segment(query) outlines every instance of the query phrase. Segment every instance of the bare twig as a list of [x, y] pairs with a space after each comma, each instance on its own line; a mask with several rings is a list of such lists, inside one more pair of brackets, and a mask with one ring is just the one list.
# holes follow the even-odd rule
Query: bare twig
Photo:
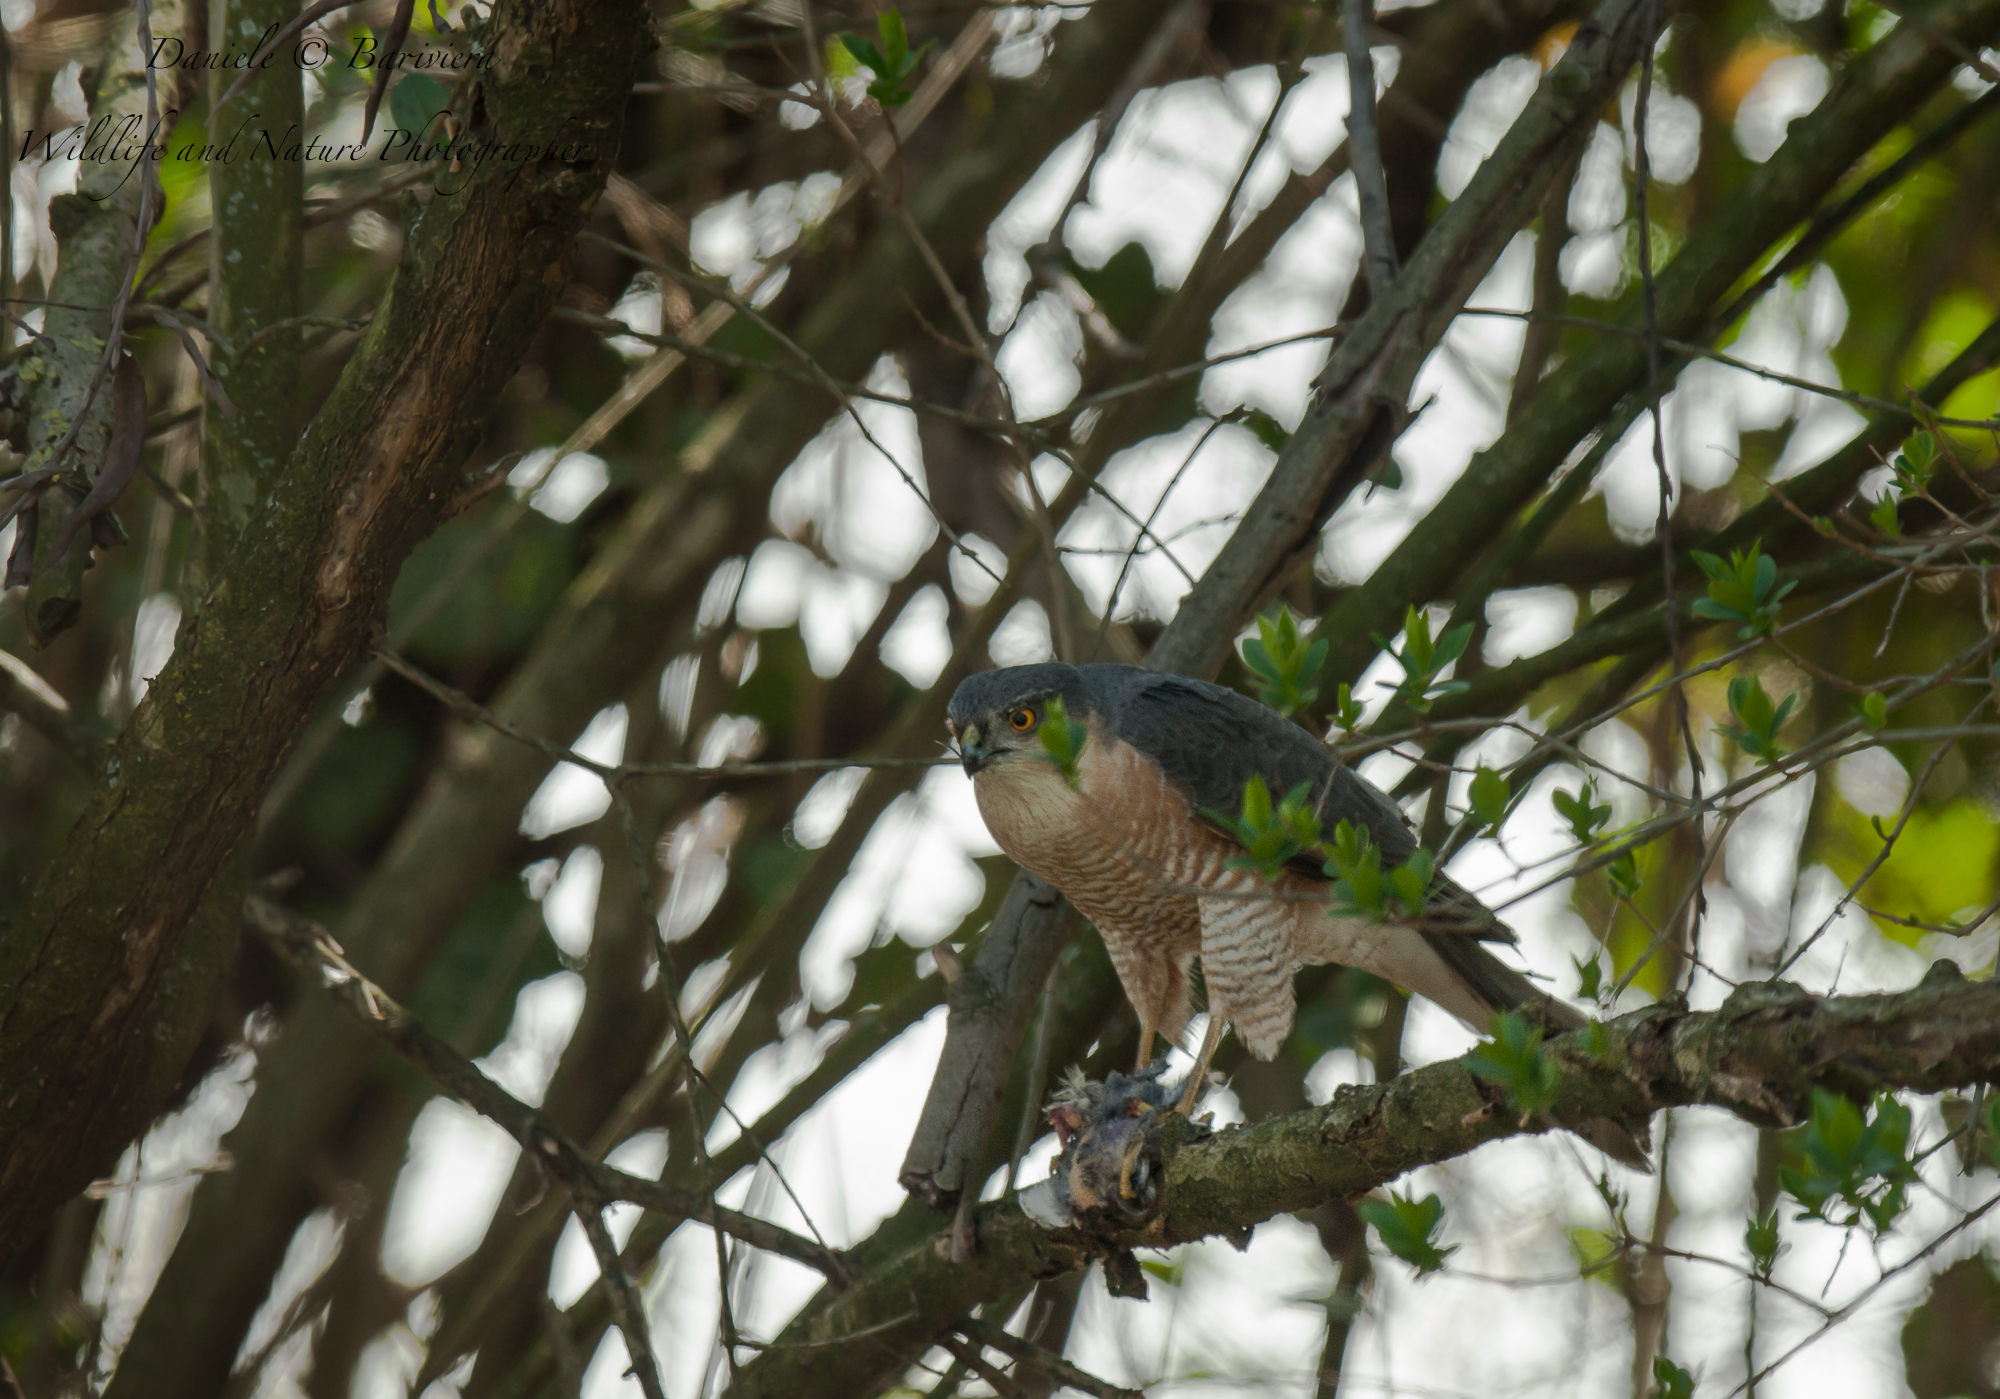
[[598, 1206], [623, 1199], [680, 1218], [699, 1221], [752, 1245], [790, 1257], [838, 1281], [852, 1278], [850, 1265], [824, 1246], [738, 1211], [712, 1205], [697, 1194], [635, 1176], [594, 1160], [543, 1112], [516, 1099], [349, 962], [326, 929], [255, 893], [244, 900], [246, 923], [291, 963], [320, 972], [327, 989], [369, 1029], [463, 1102], [504, 1129], [577, 1198]]
[[1350, 103], [1346, 123], [1350, 165], [1355, 175], [1362, 233], [1364, 237], [1366, 274], [1371, 295], [1379, 299], [1397, 276], [1398, 268], [1375, 106], [1375, 80], [1369, 43], [1373, 8], [1370, 0], [1341, 0]]
[[604, 1223], [601, 1207], [578, 1200], [573, 1203], [573, 1212], [589, 1241], [600, 1270], [600, 1279], [611, 1300], [614, 1317], [625, 1341], [630, 1366], [628, 1373], [635, 1375], [647, 1399], [666, 1399], [639, 1290], [626, 1269]]
[[974, 1343], [1007, 1354], [1018, 1364], [1040, 1369], [1063, 1385], [1078, 1389], [1099, 1399], [1140, 1399], [1140, 1391], [1114, 1385], [1072, 1364], [1056, 1353], [1020, 1336], [1016, 1336], [990, 1321], [969, 1316], [954, 1323], [954, 1329]]
[[1002, 1371], [985, 1360], [978, 1345], [965, 1342], [948, 1333], [938, 1338], [938, 1343], [1005, 1399], [1026, 1399], [1026, 1394], [1018, 1384]]
[[[1661, 355], [1658, 288], [1653, 266], [1649, 212], [1650, 166], [1647, 133], [1658, 23], [1657, 0], [1648, 0], [1634, 114], [1635, 164], [1634, 184], [1646, 360], [1646, 390], [1650, 413], [1652, 451], [1659, 487], [1659, 503], [1656, 532], [1661, 555], [1662, 590], [1669, 603], [1665, 611], [1670, 672], [1680, 672], [1681, 645], [1679, 611], [1671, 603], [1676, 595], [1674, 574], [1676, 549], [1672, 535], [1673, 486], [1666, 459], [1661, 408]], [[1706, 869], [1702, 820], [1702, 760], [1694, 734], [1685, 688], [1676, 683], [1673, 692], [1676, 722], [1684, 744], [1693, 809], [1691, 828], [1697, 866]], [[1706, 902], [1700, 879], [1695, 880], [1689, 944], [1690, 961], [1698, 954], [1700, 929]]]

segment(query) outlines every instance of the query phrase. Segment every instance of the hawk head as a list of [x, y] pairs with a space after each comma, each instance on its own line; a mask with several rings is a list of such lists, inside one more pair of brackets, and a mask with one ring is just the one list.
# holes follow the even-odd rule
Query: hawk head
[[990, 767], [1041, 751], [1039, 731], [1050, 699], [1059, 697], [1071, 718], [1081, 720], [1094, 710], [1086, 677], [1077, 667], [1055, 662], [999, 669], [972, 675], [959, 684], [948, 706], [948, 725], [968, 777]]

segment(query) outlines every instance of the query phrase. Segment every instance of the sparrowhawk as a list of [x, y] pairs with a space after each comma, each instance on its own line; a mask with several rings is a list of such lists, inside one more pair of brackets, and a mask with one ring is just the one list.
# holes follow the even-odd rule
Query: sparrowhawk
[[[1325, 832], [1343, 818], [1370, 834], [1386, 869], [1404, 863], [1418, 846], [1397, 805], [1296, 724], [1224, 686], [1123, 665], [1046, 663], [981, 672], [960, 683], [948, 707], [949, 723], [989, 832], [1015, 862], [1054, 885], [1098, 928], [1141, 1025], [1140, 1065], [1147, 1063], [1155, 1033], [1177, 1040], [1189, 1020], [1191, 963], [1200, 956], [1211, 1021], [1184, 1104], [1190, 1102], [1225, 1025], [1232, 1023], [1257, 1058], [1271, 1060], [1290, 1031], [1294, 1015], [1293, 973], [1301, 964], [1336, 963], [1366, 970], [1426, 996], [1477, 1030], [1496, 1012], [1540, 1000], [1550, 1021], [1567, 1029], [1585, 1022], [1496, 958], [1484, 944], [1515, 941], [1513, 932], [1469, 893], [1440, 873], [1433, 879], [1424, 916], [1417, 924], [1329, 913], [1330, 882], [1318, 855], [1303, 853], [1273, 882], [1257, 869], [1231, 865], [1244, 849], [1212, 816], [1239, 811], [1248, 779], [1261, 776], [1271, 793], [1288, 793], [1305, 784]], [[1050, 760], [1040, 738], [1052, 699], [1088, 736], [1071, 773]]]

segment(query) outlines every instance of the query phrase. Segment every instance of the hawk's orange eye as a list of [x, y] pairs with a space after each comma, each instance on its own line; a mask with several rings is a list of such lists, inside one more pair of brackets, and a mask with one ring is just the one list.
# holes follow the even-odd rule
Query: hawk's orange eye
[[1013, 712], [1010, 718], [1011, 727], [1018, 732], [1025, 732], [1034, 727], [1035, 721], [1035, 716], [1032, 710], [1024, 708]]

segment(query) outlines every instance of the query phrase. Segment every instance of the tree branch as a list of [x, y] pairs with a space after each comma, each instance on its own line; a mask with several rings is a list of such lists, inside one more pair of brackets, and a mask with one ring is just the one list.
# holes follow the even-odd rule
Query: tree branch
[[1078, 1389], [1098, 1399], [1141, 1399], [1140, 1391], [1113, 1385], [1068, 1362], [1060, 1355], [981, 1318], [968, 1316], [955, 1323], [954, 1329], [979, 1346], [997, 1350], [1009, 1356], [1018, 1364], [1041, 1369], [1062, 1385]]
[[977, 1188], [987, 1145], [1030, 1013], [1055, 959], [1081, 921], [1053, 887], [1024, 872], [1015, 878], [971, 964], [946, 971], [949, 1032], [960, 1052], [942, 1056], [899, 1177], [905, 1188], [935, 1208], [955, 1206], [966, 1187]]
[[731, 1209], [710, 1206], [706, 1195], [638, 1177], [595, 1160], [547, 1115], [515, 1098], [387, 993], [353, 967], [325, 929], [254, 893], [244, 900], [245, 922], [288, 961], [319, 974], [329, 992], [369, 1031], [423, 1071], [448, 1092], [507, 1131], [585, 1207], [599, 1209], [610, 1202], [631, 1201], [676, 1217], [707, 1224], [757, 1247], [794, 1259], [839, 1282], [852, 1271], [836, 1252], [778, 1226]]
[[1372, 297], [1384, 296], [1397, 275], [1397, 261], [1376, 117], [1375, 80], [1370, 47], [1373, 7], [1369, 0], [1342, 0], [1344, 50], [1347, 62], [1350, 103], [1347, 119], [1347, 142], [1356, 185], [1365, 249], [1366, 276]]
[[0, 651], [0, 710], [13, 712], [78, 763], [89, 765], [92, 761], [97, 741], [86, 723], [51, 686], [23, 660], [6, 651]]
[[1304, 420], [1281, 452], [1269, 478], [1201, 582], [1181, 606], [1149, 662], [1160, 669], [1192, 674], [1212, 674], [1229, 637], [1359, 480], [1358, 474], [1397, 430], [1416, 372], [1518, 227], [1534, 216], [1549, 183], [1588, 138], [1596, 117], [1638, 54], [1646, 6], [1636, 0], [1607, 0], [1581, 28], [1568, 50], [1466, 188], [1433, 225], [1386, 296], [1378, 297], [1331, 354]]
[[[1326, 616], [1320, 633], [1332, 642], [1322, 684], [1355, 680], [1376, 652], [1370, 636], [1397, 632], [1407, 603], [1442, 596], [1489, 538], [1493, 522], [1518, 510], [1563, 462], [1574, 444], [1600, 425], [1622, 397], [1643, 386], [1646, 351], [1640, 337], [1608, 337], [1588, 355], [1572, 359], [1538, 386], [1534, 411], [1516, 420], [1493, 446], [1476, 455], [1461, 478], [1362, 586], [1345, 594]], [[1753, 170], [1714, 217], [1697, 229], [1657, 279], [1660, 333], [1676, 337], [1699, 336], [1716, 305], [1771, 246], [1797, 225], [1865, 153], [1906, 118], [1955, 66], [1951, 57], [1909, 26], [1900, 27], [1841, 72], [1821, 104], [1792, 125], [1785, 143], [1769, 161]], [[1936, 23], [1951, 33], [1981, 41], [2000, 27], [2000, 0], [1949, 0], [1935, 11]]]
[[[794, 1399], [864, 1392], [966, 1313], [1028, 1280], [1083, 1267], [1094, 1258], [1132, 1246], [1165, 1247], [1243, 1228], [1335, 1198], [1355, 1198], [1419, 1166], [1447, 1160], [1491, 1140], [1547, 1130], [1547, 1118], [1522, 1120], [1460, 1059], [1427, 1066], [1379, 1085], [1343, 1087], [1327, 1105], [1222, 1132], [1184, 1145], [1168, 1159], [1164, 1212], [1141, 1233], [1100, 1237], [1077, 1230], [1050, 1231], [1030, 1221], [1012, 1197], [981, 1206], [974, 1217], [981, 1248], [966, 1265], [947, 1260], [943, 1229], [872, 1269], [866, 1280], [795, 1322], [782, 1339], [801, 1344], [855, 1333], [916, 1307], [910, 1319], [872, 1333], [869, 1343], [769, 1350], [741, 1373], [732, 1399], [778, 1396]], [[1746, 983], [1715, 1012], [1687, 1012], [1656, 1004], [1607, 1025], [1605, 1052], [1593, 1058], [1581, 1031], [1548, 1042], [1562, 1079], [1552, 1116], [1573, 1120], [1600, 1116], [1635, 1125], [1660, 1107], [1707, 1103], [1767, 1127], [1800, 1121], [1815, 1087], [1861, 1097], [1884, 1088], [1931, 1092], [2000, 1078], [2000, 981], [1967, 982], [1951, 962], [1939, 962], [1912, 990], [1884, 995], [1819, 999], [1787, 983]]]

